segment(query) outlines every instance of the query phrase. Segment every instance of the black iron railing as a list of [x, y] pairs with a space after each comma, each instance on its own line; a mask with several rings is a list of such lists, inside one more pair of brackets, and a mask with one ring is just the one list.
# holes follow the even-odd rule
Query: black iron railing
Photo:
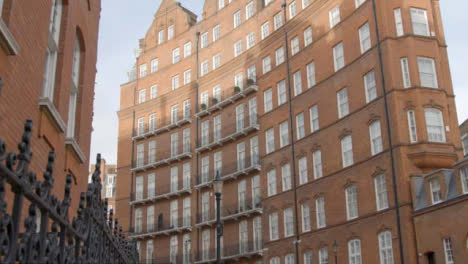
[[[69, 212], [71, 200], [71, 190], [72, 176], [67, 174], [63, 201], [61, 201], [51, 192], [54, 184], [53, 171], [55, 156], [54, 152], [49, 153], [46, 170], [43, 175], [43, 181], [38, 180], [35, 173], [29, 170], [32, 157], [30, 146], [30, 140], [32, 133], [32, 121], [27, 121], [24, 128], [24, 133], [18, 147], [19, 153], [11, 152], [7, 153], [4, 141], [0, 141], [0, 263], [55, 263], [59, 264], [72, 263], [139, 263], [136, 243], [125, 239], [122, 230], [117, 221], [113, 219], [113, 211], [107, 212], [107, 200], [101, 200], [100, 164], [101, 158], [97, 155], [96, 168], [92, 176], [92, 183], [88, 184], [86, 192], [81, 194], [77, 214], [70, 223]], [[23, 206], [29, 206], [27, 215], [22, 217]], [[11, 192], [7, 192], [7, 185], [11, 186]], [[24, 218], [24, 227], [20, 227], [20, 223]], [[7, 205], [12, 197], [13, 205]]]

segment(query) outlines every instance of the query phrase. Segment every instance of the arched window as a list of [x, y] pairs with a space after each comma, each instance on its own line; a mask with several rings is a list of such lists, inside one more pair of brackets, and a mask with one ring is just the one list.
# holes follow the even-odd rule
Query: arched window
[[348, 249], [349, 263], [352, 264], [360, 264], [362, 263], [361, 252], [361, 243], [359, 239], [354, 239], [348, 242]]
[[380, 259], [380, 264], [393, 264], [393, 254], [392, 239], [392, 235], [390, 231], [383, 231], [385, 232], [381, 232], [378, 236], [379, 243]]
[[75, 132], [76, 118], [77, 100], [79, 89], [80, 72], [81, 54], [81, 46], [79, 37], [77, 34], [75, 41], [75, 45], [73, 54], [72, 77], [72, 83], [70, 89], [69, 113], [68, 115], [67, 138], [74, 138]]
[[425, 111], [425, 115], [426, 125], [428, 140], [430, 142], [445, 142], [445, 138], [444, 125], [442, 113], [440, 110], [433, 108], [426, 108]]
[[46, 62], [44, 76], [43, 89], [43, 93], [42, 97], [46, 98], [53, 102], [54, 91], [55, 85], [55, 79], [57, 59], [59, 48], [59, 43], [61, 23], [62, 11], [62, 0], [52, 0], [52, 6], [50, 15], [49, 30], [49, 35], [47, 45]]

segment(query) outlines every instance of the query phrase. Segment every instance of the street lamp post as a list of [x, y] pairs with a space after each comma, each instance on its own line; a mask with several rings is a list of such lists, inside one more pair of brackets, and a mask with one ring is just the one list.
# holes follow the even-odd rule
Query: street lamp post
[[337, 264], [337, 249], [338, 247], [336, 239], [333, 244], [333, 250], [334, 254], [335, 264]]
[[221, 263], [221, 238], [223, 234], [223, 226], [221, 222], [221, 210], [220, 205], [221, 199], [221, 195], [223, 184], [223, 182], [220, 177], [219, 172], [217, 170], [215, 179], [213, 182], [213, 186], [216, 198], [216, 252], [216, 263], [219, 264]]

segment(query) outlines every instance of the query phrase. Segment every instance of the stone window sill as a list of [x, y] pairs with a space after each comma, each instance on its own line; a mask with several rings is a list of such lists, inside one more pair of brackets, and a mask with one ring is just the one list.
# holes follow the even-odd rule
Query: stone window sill
[[52, 102], [51, 102], [49, 98], [43, 97], [39, 99], [39, 104], [40, 108], [45, 110], [50, 118], [54, 123], [54, 124], [62, 133], [66, 131], [66, 125], [59, 113]]
[[81, 163], [83, 163], [86, 161], [86, 157], [84, 153], [81, 150], [78, 144], [74, 138], [66, 138], [65, 141], [65, 145], [71, 147], [72, 149], [78, 157]]
[[0, 17], [0, 44], [8, 56], [9, 55], [17, 55], [19, 50], [19, 46], [18, 44], [9, 30], [7, 26]]

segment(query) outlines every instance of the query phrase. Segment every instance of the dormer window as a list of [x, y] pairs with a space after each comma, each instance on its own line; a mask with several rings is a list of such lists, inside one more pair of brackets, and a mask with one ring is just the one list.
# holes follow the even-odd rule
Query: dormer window
[[434, 178], [429, 181], [430, 189], [431, 194], [432, 204], [436, 204], [441, 202], [442, 201], [442, 197], [440, 183], [438, 178]]
[[168, 40], [170, 40], [174, 38], [174, 27], [175, 29], [174, 25], [172, 25], [168, 27]]
[[165, 34], [164, 30], [160, 30], [162, 31], [159, 31], [158, 36], [158, 44], [162, 44], [164, 41], [164, 32]]

